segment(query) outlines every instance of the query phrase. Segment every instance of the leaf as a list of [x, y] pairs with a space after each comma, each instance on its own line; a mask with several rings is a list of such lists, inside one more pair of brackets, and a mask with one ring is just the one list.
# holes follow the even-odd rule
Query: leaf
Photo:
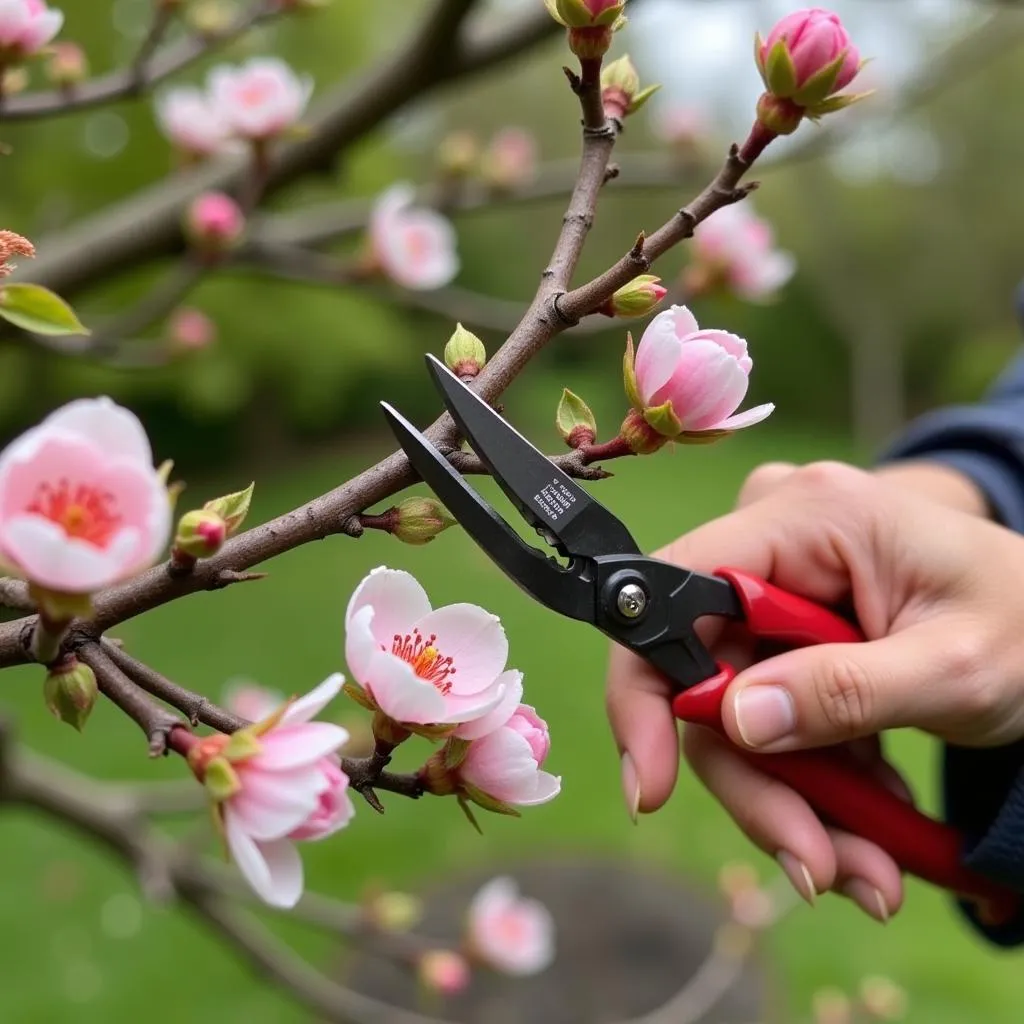
[[0, 288], [0, 316], [16, 326], [30, 332], [49, 336], [72, 335], [87, 335], [91, 333], [79, 320], [72, 308], [61, 298], [43, 286], [26, 283], [11, 283]]
[[589, 431], [591, 443], [596, 436], [597, 427], [594, 415], [588, 406], [578, 395], [566, 388], [563, 392], [556, 411], [556, 426], [563, 439], [569, 443], [574, 434], [578, 437], [581, 429]]
[[654, 94], [662, 88], [661, 84], [653, 84], [643, 89], [635, 95], [630, 103], [628, 113], [633, 114], [640, 110], [649, 99]]
[[209, 501], [203, 506], [205, 510], [213, 512], [223, 519], [227, 528], [226, 532], [228, 536], [234, 534], [248, 514], [255, 483], [251, 483], [245, 490], [237, 492]]

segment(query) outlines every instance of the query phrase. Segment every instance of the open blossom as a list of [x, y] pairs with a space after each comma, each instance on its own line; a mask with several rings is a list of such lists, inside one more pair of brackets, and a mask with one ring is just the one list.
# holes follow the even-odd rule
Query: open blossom
[[302, 863], [295, 842], [321, 840], [347, 825], [355, 813], [337, 751], [348, 740], [348, 732], [337, 724], [311, 721], [338, 693], [345, 679], [335, 673], [301, 699], [289, 703], [256, 724], [230, 736], [218, 734], [194, 740], [188, 754], [189, 763], [214, 800], [230, 855], [252, 888], [268, 905], [293, 907], [302, 894], [304, 879]]
[[349, 667], [367, 701], [397, 723], [417, 725], [454, 725], [480, 719], [500, 705], [508, 688], [520, 677], [518, 672], [504, 670], [508, 652], [507, 638], [498, 618], [476, 605], [460, 603], [433, 610], [422, 586], [407, 572], [378, 567], [365, 578], [352, 595], [346, 614], [346, 656]]
[[762, 300], [772, 295], [792, 277], [796, 266], [793, 254], [777, 249], [770, 223], [756, 215], [748, 200], [723, 207], [696, 226], [693, 238], [694, 261], [688, 273], [690, 290], [701, 291], [721, 283], [741, 297], [753, 301]]
[[470, 798], [480, 802], [479, 794], [513, 806], [531, 806], [545, 803], [557, 796], [561, 788], [561, 779], [541, 769], [550, 751], [550, 738], [547, 725], [529, 705], [519, 704], [505, 723], [470, 743], [464, 759], [458, 768], [458, 778]]
[[415, 192], [409, 184], [401, 183], [391, 187], [379, 197], [371, 214], [369, 225], [369, 236], [372, 259], [386, 275], [403, 287], [414, 290], [429, 290], [443, 287], [455, 277], [460, 267], [454, 230], [450, 222], [436, 211], [414, 206]]
[[222, 152], [228, 144], [230, 129], [218, 110], [201, 90], [190, 86], [168, 88], [156, 98], [155, 109], [158, 122], [162, 132], [178, 149], [193, 156], [202, 157]]
[[313, 87], [311, 78], [297, 76], [287, 64], [277, 58], [257, 57], [238, 67], [218, 66], [211, 71], [208, 81], [208, 92], [214, 108], [235, 136], [252, 140], [264, 140], [277, 135], [296, 124], [307, 106]]
[[737, 430], [760, 422], [770, 415], [775, 406], [767, 403], [737, 414], [736, 410], [747, 393], [753, 363], [744, 339], [725, 331], [701, 329], [688, 307], [676, 305], [657, 315], [645, 330], [633, 360], [631, 343], [627, 354], [625, 371], [626, 387], [634, 406], [649, 426], [662, 435], [681, 440], [689, 436]]
[[36, 53], [50, 42], [63, 27], [64, 15], [62, 11], [50, 8], [41, 0], [0, 0], [0, 55], [9, 60], [18, 60]]
[[76, 400], [60, 408], [9, 445], [0, 455], [0, 563], [45, 591], [60, 594], [85, 595], [136, 574], [153, 563], [167, 544], [171, 526], [171, 508], [165, 483], [153, 465], [151, 447], [144, 428], [134, 414], [105, 398]]
[[540, 901], [522, 897], [513, 879], [500, 876], [489, 882], [476, 893], [469, 907], [467, 925], [468, 944], [474, 955], [495, 969], [511, 975], [522, 976], [535, 974], [547, 968], [554, 960], [554, 921], [549, 911]]

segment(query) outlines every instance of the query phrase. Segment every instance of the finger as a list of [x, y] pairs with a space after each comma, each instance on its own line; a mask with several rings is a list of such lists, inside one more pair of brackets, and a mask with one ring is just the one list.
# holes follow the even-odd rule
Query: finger
[[828, 829], [835, 853], [837, 874], [832, 888], [857, 904], [868, 915], [884, 924], [901, 908], [904, 894], [901, 870], [895, 861], [877, 845], [859, 836], [836, 829]]
[[703, 727], [687, 725], [684, 730], [683, 749], [687, 760], [702, 783], [723, 805], [745, 835], [761, 849], [777, 859], [797, 891], [810, 903], [817, 894], [831, 888], [835, 880], [836, 860], [832, 841], [824, 825], [802, 797], [784, 784], [762, 773], [721, 737]]
[[762, 752], [774, 752], [835, 744], [908, 725], [941, 734], [949, 724], [954, 728], [964, 717], [964, 693], [970, 690], [970, 682], [956, 677], [959, 666], [942, 656], [947, 628], [939, 619], [872, 642], [853, 644], [830, 644], [790, 651], [758, 663], [740, 672], [729, 688], [722, 703], [722, 719], [729, 737], [742, 746]]
[[679, 767], [679, 742], [677, 722], [671, 710], [671, 690], [669, 684], [646, 662], [621, 647], [615, 646], [612, 650], [606, 696], [607, 713], [622, 760], [622, 781], [624, 796], [631, 817], [656, 810], [666, 802], [674, 789]]
[[791, 475], [796, 468], [795, 464], [784, 462], [769, 462], [759, 466], [749, 474], [742, 486], [738, 496], [736, 504], [739, 509], [758, 501], [772, 492]]

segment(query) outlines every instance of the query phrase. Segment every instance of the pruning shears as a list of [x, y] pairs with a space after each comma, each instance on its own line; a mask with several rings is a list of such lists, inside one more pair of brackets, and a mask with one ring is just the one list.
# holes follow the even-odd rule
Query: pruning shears
[[[791, 647], [864, 641], [860, 628], [833, 611], [745, 572], [725, 566], [708, 575], [643, 555], [626, 526], [551, 461], [436, 358], [427, 355], [427, 367], [451, 417], [469, 445], [524, 519], [565, 562], [527, 543], [455, 470], [444, 455], [414, 426], [386, 402], [381, 404], [391, 427], [413, 467], [482, 550], [525, 592], [556, 613], [591, 624], [613, 640], [646, 660], [674, 687], [673, 712], [679, 719], [724, 733], [720, 706], [736, 669], [715, 659], [695, 630], [696, 620], [713, 615], [743, 623], [754, 637]], [[870, 840], [888, 852], [903, 870], [979, 905], [996, 921], [1013, 915], [1023, 896], [969, 869], [963, 864], [964, 835], [919, 811], [869, 776], [840, 746], [788, 753], [741, 752], [761, 770], [791, 786], [826, 822]]]

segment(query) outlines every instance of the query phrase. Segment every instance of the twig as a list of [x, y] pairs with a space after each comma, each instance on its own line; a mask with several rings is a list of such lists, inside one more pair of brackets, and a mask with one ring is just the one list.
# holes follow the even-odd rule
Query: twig
[[26, 611], [34, 611], [35, 605], [29, 596], [27, 588], [23, 582], [11, 577], [0, 577], [0, 606], [15, 610]]
[[131, 65], [75, 86], [72, 90], [53, 90], [25, 93], [8, 98], [0, 112], [0, 120], [15, 121], [51, 117], [102, 105], [141, 93], [191, 65], [213, 50], [226, 44], [259, 24], [280, 14], [285, 8], [269, 0], [257, 0], [241, 13], [222, 31], [188, 39], [147, 56], [141, 66]]
[[76, 652], [79, 658], [93, 669], [100, 691], [143, 729], [149, 743], [149, 753], [151, 757], [163, 756], [167, 750], [169, 736], [172, 730], [183, 725], [182, 720], [151, 700], [111, 659], [105, 652], [113, 648], [103, 648], [96, 642], [86, 642]]
[[132, 78], [136, 90], [140, 89], [146, 80], [147, 64], [151, 56], [160, 44], [175, 18], [176, 9], [174, 4], [163, 0], [155, 0], [155, 9], [148, 30], [131, 65]]

